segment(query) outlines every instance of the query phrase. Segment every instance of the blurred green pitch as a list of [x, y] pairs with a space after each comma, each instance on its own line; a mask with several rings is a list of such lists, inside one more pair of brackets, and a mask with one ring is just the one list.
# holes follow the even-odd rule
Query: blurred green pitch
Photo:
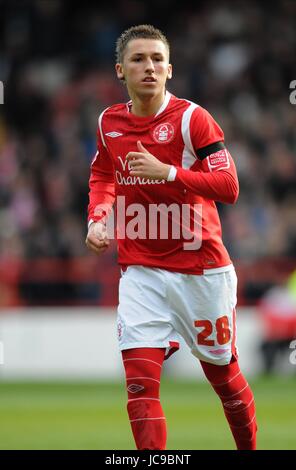
[[[0, 382], [0, 449], [135, 449], [126, 412], [126, 395], [124, 383], [107, 383], [103, 382], [89, 383], [78, 382], [74, 383], [10, 383]], [[167, 417], [168, 429], [168, 449], [234, 449], [234, 445], [218, 399], [206, 382], [180, 382], [164, 379], [161, 390], [162, 404]], [[296, 449], [296, 402], [295, 397], [296, 377], [294, 378], [261, 378], [251, 383], [255, 394], [259, 428], [258, 449]]]

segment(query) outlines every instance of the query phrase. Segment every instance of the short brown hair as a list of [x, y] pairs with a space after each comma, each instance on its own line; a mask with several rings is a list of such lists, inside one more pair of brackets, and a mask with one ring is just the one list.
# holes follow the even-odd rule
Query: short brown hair
[[121, 35], [116, 42], [116, 63], [122, 63], [125, 49], [129, 41], [136, 39], [154, 39], [159, 40], [163, 42], [167, 48], [169, 53], [170, 48], [169, 43], [165, 35], [158, 29], [151, 25], [145, 24], [142, 25], [134, 26], [124, 31]]

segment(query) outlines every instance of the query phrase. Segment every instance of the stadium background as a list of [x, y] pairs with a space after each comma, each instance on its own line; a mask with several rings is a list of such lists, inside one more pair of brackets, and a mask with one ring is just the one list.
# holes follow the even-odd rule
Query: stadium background
[[[250, 1], [200, 1], [195, 4], [162, 0], [145, 2], [139, 1], [88, 2], [84, 7], [57, 0], [2, 1], [0, 5], [0, 79], [4, 85], [4, 103], [0, 108], [0, 355], [4, 355], [0, 371], [0, 448], [66, 448], [125, 449], [134, 448], [125, 410], [125, 392], [114, 328], [119, 274], [115, 244], [99, 259], [87, 252], [85, 245], [89, 166], [95, 152], [97, 119], [100, 112], [112, 103], [127, 100], [125, 89], [116, 79], [114, 71], [114, 43], [119, 34], [132, 24], [151, 23], [162, 29], [170, 40], [174, 76], [169, 85], [170, 92], [205, 106], [223, 127], [228, 147], [236, 162], [240, 181], [240, 198], [235, 206], [218, 205], [223, 227], [224, 241], [233, 259], [239, 276], [238, 317], [240, 324], [242, 365], [254, 387], [260, 428], [259, 449], [296, 448], [294, 388], [296, 366], [291, 359], [290, 342], [296, 338], [295, 319], [295, 278], [291, 277], [296, 267], [296, 107], [290, 98], [290, 83], [295, 80], [296, 2], [286, 1], [270, 3]], [[167, 364], [162, 394], [169, 425], [169, 448], [183, 449], [234, 448], [219, 404], [202, 378], [197, 364], [195, 374], [191, 357], [182, 352]]]

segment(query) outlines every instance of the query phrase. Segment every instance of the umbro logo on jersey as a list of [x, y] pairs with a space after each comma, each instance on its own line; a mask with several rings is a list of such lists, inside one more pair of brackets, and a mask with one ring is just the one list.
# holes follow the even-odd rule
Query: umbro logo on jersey
[[113, 132], [106, 133], [105, 135], [106, 135], [112, 138], [114, 138], [124, 135], [121, 133], [117, 132], [113, 131]]

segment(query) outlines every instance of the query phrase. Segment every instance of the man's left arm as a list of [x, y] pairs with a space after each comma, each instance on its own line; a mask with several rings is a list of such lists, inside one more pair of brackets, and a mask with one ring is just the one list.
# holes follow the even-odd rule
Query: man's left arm
[[[200, 171], [194, 171], [178, 167], [171, 167], [168, 177], [168, 181], [176, 181], [182, 183], [186, 189], [205, 198], [225, 203], [232, 204], [236, 202], [239, 192], [239, 186], [235, 164], [229, 152], [226, 148], [222, 148], [211, 153], [203, 159]], [[216, 143], [217, 146], [224, 146], [222, 141]]]
[[137, 142], [138, 152], [129, 152], [126, 157], [129, 162], [131, 175], [136, 176], [159, 180], [164, 179], [168, 181], [176, 181], [182, 184], [184, 188], [202, 197], [225, 203], [235, 203], [238, 197], [239, 191], [239, 185], [235, 165], [231, 156], [224, 143], [224, 135], [222, 130], [213, 118], [205, 109], [198, 107], [192, 116], [190, 123], [190, 131], [192, 147], [194, 148], [196, 160], [199, 164], [195, 170], [169, 165], [160, 161], [153, 155], [139, 142]]
[[190, 119], [189, 128], [192, 147], [198, 162], [196, 171], [179, 167], [171, 169], [167, 180], [174, 180], [183, 184], [185, 188], [203, 197], [225, 203], [235, 203], [238, 197], [239, 191], [239, 185], [235, 165], [231, 156], [224, 143], [224, 134], [221, 128], [209, 112], [202, 107], [198, 106], [194, 111]]

